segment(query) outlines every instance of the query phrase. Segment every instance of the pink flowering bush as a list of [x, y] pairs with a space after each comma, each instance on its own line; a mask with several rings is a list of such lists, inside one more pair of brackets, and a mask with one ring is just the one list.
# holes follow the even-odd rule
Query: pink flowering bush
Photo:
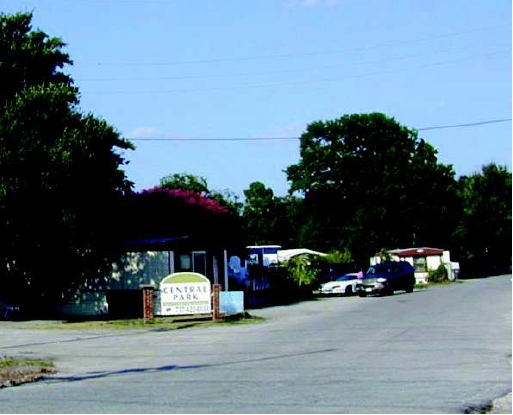
[[189, 205], [198, 206], [204, 208], [213, 213], [227, 213], [230, 211], [228, 209], [222, 206], [216, 201], [212, 199], [207, 198], [196, 192], [188, 190], [174, 189], [164, 189], [157, 186], [153, 188], [144, 190], [138, 193], [142, 195], [147, 194], [164, 194], [177, 199], [177, 201], [182, 201]]
[[239, 217], [230, 210], [217, 202], [194, 191], [175, 189], [163, 189], [159, 187], [155, 187], [131, 194], [124, 198], [124, 205], [119, 220], [123, 224], [121, 230], [124, 240], [131, 241], [156, 238], [178, 236], [187, 236], [190, 243], [197, 247], [239, 246], [242, 236], [242, 227]]

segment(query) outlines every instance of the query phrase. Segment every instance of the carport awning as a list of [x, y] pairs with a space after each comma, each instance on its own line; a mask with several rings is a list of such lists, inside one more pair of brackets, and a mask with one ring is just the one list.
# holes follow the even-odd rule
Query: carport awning
[[397, 256], [402, 257], [430, 256], [439, 256], [443, 254], [443, 249], [424, 247], [419, 248], [411, 248], [391, 250], [390, 253]]

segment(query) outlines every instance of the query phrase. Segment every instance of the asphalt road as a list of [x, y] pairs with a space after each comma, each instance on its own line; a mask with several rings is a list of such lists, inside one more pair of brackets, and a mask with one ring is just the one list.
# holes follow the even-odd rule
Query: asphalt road
[[511, 275], [440, 286], [407, 294], [399, 292], [391, 297], [331, 298], [251, 311], [268, 319], [264, 323], [238, 326], [222, 326], [171, 331], [87, 332], [20, 329], [8, 322], [0, 323], [0, 355], [17, 355], [49, 357], [55, 359], [59, 373], [49, 380], [17, 387], [0, 389], [0, 412], [5, 413], [438, 413], [463, 413], [468, 407], [483, 405], [511, 391], [512, 313]]

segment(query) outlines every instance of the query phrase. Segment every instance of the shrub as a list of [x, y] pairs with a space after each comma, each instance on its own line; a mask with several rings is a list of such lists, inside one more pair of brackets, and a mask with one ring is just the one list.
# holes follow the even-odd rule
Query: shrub
[[427, 281], [430, 283], [440, 283], [448, 280], [448, 273], [446, 267], [442, 264], [440, 264], [437, 269], [433, 270], [428, 270], [428, 276]]
[[331, 265], [346, 265], [351, 264], [353, 263], [353, 259], [350, 251], [347, 248], [343, 250], [345, 251], [332, 251], [330, 252], [324, 257], [327, 263]]
[[287, 263], [286, 268], [287, 274], [287, 278], [298, 287], [308, 286], [313, 284], [316, 280], [318, 273], [317, 269], [312, 263], [308, 257], [299, 256], [290, 259]]
[[393, 257], [391, 253], [388, 249], [384, 248], [380, 251], [380, 254], [382, 261], [392, 261], [393, 259]]

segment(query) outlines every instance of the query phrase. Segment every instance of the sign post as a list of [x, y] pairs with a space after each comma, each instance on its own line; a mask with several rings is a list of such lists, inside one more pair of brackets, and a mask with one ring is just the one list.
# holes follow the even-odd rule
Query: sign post
[[154, 289], [153, 285], [141, 285], [140, 287], [142, 291], [143, 309], [143, 321], [150, 321], [154, 319], [154, 304], [153, 300], [154, 294]]
[[219, 300], [220, 298], [221, 284], [213, 284], [213, 297], [212, 301], [213, 305], [213, 320], [216, 321], [220, 320], [220, 304]]

